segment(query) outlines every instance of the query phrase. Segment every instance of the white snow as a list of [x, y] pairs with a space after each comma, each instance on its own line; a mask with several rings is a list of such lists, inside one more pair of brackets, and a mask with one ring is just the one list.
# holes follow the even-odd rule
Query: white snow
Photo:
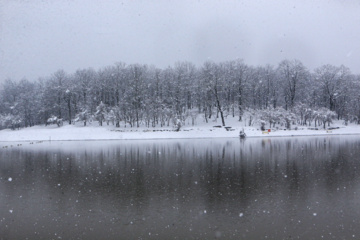
[[[228, 127], [232, 127], [229, 132], [223, 127], [220, 128], [214, 127], [220, 125], [220, 121], [216, 122], [211, 121], [207, 123], [199, 123], [193, 127], [188, 122], [178, 132], [174, 131], [173, 127], [153, 128], [142, 127], [138, 128], [134, 127], [133, 128], [121, 126], [119, 129], [112, 125], [106, 125], [100, 126], [96, 123], [87, 126], [83, 126], [79, 123], [76, 125], [65, 125], [59, 128], [55, 125], [47, 126], [37, 126], [25, 128], [18, 130], [5, 129], [0, 131], [0, 142], [7, 142], [12, 141], [16, 142], [25, 141], [55, 141], [78, 140], [117, 140], [122, 139], [126, 140], [141, 139], [177, 139], [200, 138], [238, 138], [240, 130], [244, 129], [247, 137], [265, 137], [298, 136], [335, 135], [360, 134], [360, 125], [350, 124], [347, 126], [343, 125], [341, 121], [333, 123], [330, 127], [338, 127], [340, 129], [326, 130], [319, 126], [317, 130], [311, 130], [310, 128], [314, 129], [314, 124], [310, 127], [304, 126], [297, 126], [299, 130], [284, 130], [284, 126], [279, 129], [273, 129], [262, 131], [256, 126], [245, 126], [244, 121], [240, 122], [235, 118], [228, 118], [226, 121]], [[5, 144], [9, 147], [13, 145]], [[0, 144], [1, 147], [6, 145]]]

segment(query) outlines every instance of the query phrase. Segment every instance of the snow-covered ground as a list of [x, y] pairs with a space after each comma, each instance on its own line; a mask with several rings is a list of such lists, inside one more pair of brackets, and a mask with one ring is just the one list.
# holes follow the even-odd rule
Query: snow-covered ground
[[137, 128], [123, 127], [117, 128], [111, 125], [98, 126], [98, 124], [94, 123], [85, 127], [78, 123], [75, 125], [69, 125], [65, 124], [61, 128], [55, 125], [47, 126], [36, 126], [19, 130], [12, 130], [6, 129], [0, 131], [0, 142], [15, 141], [13, 142], [26, 141], [40, 141], [81, 140], [118, 140], [122, 139], [126, 140], [141, 139], [161, 139], [214, 138], [229, 138], [238, 137], [240, 129], [244, 129], [248, 137], [269, 137], [292, 136], [336, 135], [356, 134], [360, 134], [360, 125], [351, 124], [347, 126], [343, 125], [340, 121], [331, 125], [331, 127], [338, 127], [338, 129], [328, 130], [324, 130], [321, 125], [318, 130], [314, 130], [314, 124], [312, 127], [300, 126], [295, 130], [296, 126], [292, 126], [294, 130], [286, 130], [282, 127], [263, 132], [257, 127], [250, 127], [244, 126], [244, 122], [238, 122], [236, 118], [231, 118], [226, 120], [226, 124], [232, 128], [228, 131], [223, 127], [219, 128], [213, 126], [219, 126], [221, 122], [198, 123], [194, 126], [188, 123], [182, 127], [179, 132], [175, 132], [172, 127], [156, 128], [149, 128], [143, 127]]

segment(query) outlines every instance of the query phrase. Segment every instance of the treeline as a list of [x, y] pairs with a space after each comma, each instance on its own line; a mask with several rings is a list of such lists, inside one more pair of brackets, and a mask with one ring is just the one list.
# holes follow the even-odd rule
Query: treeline
[[225, 127], [226, 116], [231, 115], [242, 121], [245, 113], [268, 112], [275, 112], [280, 109], [297, 116], [304, 125], [305, 112], [314, 112], [318, 109], [331, 111], [340, 120], [360, 123], [360, 75], [352, 74], [350, 70], [344, 66], [324, 65], [311, 72], [298, 60], [285, 60], [275, 67], [270, 65], [255, 67], [246, 65], [241, 59], [217, 63], [209, 61], [198, 67], [189, 62], [178, 62], [172, 67], [161, 69], [147, 65], [118, 63], [96, 71], [92, 68], [79, 70], [69, 74], [60, 69], [49, 77], [31, 81], [24, 79], [17, 81], [7, 78], [0, 92], [0, 124], [2, 128], [11, 127], [11, 128], [26, 127], [54, 122], [66, 121], [70, 124], [80, 120], [85, 126], [87, 122], [97, 120], [101, 126], [104, 122], [110, 122], [118, 127], [122, 126], [138, 127], [143, 124], [148, 127], [165, 126], [175, 121], [184, 121], [191, 118], [194, 125], [198, 115], [202, 115], [206, 121], [214, 117], [219, 118]]

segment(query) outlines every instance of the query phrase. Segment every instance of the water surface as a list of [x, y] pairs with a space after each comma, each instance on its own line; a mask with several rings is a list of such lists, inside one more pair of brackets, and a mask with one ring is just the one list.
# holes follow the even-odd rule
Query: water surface
[[52, 142], [24, 143], [0, 151], [0, 239], [323, 239], [360, 239], [360, 209], [360, 140], [357, 136], [316, 137], [253, 139], [187, 140], [70, 142]]

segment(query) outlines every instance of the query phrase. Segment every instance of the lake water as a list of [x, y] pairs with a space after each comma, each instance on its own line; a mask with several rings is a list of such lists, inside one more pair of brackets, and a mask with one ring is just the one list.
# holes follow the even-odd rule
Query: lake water
[[333, 137], [315, 137], [252, 139], [129, 141], [59, 142], [26, 142], [0, 150], [0, 239], [360, 239], [360, 138], [356, 136]]

